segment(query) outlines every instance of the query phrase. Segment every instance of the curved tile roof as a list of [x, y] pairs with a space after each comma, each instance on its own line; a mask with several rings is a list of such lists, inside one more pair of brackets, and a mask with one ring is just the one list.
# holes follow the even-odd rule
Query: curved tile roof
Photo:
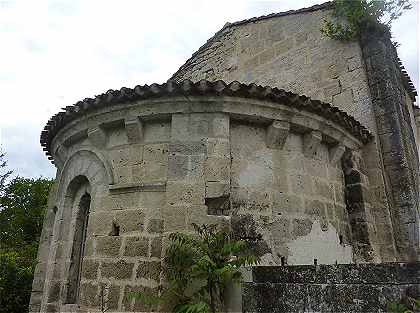
[[44, 151], [52, 160], [50, 146], [53, 139], [60, 129], [72, 121], [84, 115], [97, 109], [123, 103], [128, 103], [134, 101], [176, 96], [227, 96], [260, 100], [264, 100], [285, 105], [295, 109], [307, 111], [324, 117], [333, 121], [348, 131], [362, 142], [367, 143], [372, 136], [369, 131], [350, 115], [327, 103], [322, 102], [318, 100], [313, 100], [305, 96], [300, 96], [284, 90], [267, 86], [263, 87], [255, 84], [244, 84], [236, 81], [228, 84], [221, 80], [212, 82], [204, 80], [194, 83], [190, 80], [186, 80], [179, 83], [171, 81], [161, 84], [156, 84], [140, 86], [139, 85], [132, 89], [123, 87], [119, 90], [110, 90], [93, 98], [86, 98], [71, 106], [67, 106], [60, 112], [55, 115], [48, 121], [41, 134], [40, 141]]

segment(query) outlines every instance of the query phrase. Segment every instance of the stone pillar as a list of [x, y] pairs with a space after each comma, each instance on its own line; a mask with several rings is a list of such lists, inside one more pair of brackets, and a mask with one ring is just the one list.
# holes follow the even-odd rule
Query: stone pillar
[[361, 40], [368, 78], [377, 127], [377, 133], [381, 148], [385, 174], [388, 185], [389, 198], [391, 203], [391, 217], [396, 245], [397, 257], [400, 261], [414, 260], [418, 258], [419, 240], [419, 161], [417, 147], [411, 125], [408, 108], [412, 103], [408, 101], [405, 95], [406, 92], [398, 62], [397, 52], [390, 39], [390, 34], [377, 32], [370, 30], [363, 35]]

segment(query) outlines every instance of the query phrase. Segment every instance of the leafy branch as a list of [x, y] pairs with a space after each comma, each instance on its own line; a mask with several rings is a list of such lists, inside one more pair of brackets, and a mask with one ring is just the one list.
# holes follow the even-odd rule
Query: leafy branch
[[325, 35], [330, 38], [338, 40], [355, 40], [359, 38], [361, 33], [368, 30], [373, 30], [389, 32], [392, 22], [399, 18], [403, 12], [412, 8], [408, 0], [354, 0], [350, 1], [346, 0], [334, 0], [334, 8], [331, 19], [325, 19], [321, 31]]
[[420, 299], [416, 299], [409, 297], [405, 297], [400, 303], [394, 302], [390, 303], [388, 306], [388, 310], [392, 312], [399, 313], [411, 313], [418, 312], [419, 309], [420, 311]]

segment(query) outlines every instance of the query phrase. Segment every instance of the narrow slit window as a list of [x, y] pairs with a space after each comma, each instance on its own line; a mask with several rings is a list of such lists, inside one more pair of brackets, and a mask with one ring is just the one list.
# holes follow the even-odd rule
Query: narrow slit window
[[71, 262], [69, 270], [69, 276], [67, 294], [67, 303], [77, 303], [79, 292], [79, 288], [80, 280], [82, 269], [82, 264], [84, 252], [86, 237], [89, 214], [90, 205], [91, 199], [90, 195], [86, 193], [81, 198], [79, 203], [75, 226], [75, 230], [74, 234], [72, 250], [71, 255]]

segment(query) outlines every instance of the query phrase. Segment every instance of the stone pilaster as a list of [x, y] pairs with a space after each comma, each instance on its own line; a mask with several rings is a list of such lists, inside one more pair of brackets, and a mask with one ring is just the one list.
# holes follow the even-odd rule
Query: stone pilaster
[[370, 31], [363, 35], [361, 40], [368, 78], [373, 107], [376, 120], [378, 138], [380, 143], [387, 185], [388, 196], [391, 203], [391, 218], [393, 226], [398, 259], [402, 261], [418, 259], [419, 235], [419, 161], [417, 147], [409, 116], [408, 107], [412, 105], [405, 95], [406, 91], [403, 83], [396, 50], [391, 41], [389, 34]]

